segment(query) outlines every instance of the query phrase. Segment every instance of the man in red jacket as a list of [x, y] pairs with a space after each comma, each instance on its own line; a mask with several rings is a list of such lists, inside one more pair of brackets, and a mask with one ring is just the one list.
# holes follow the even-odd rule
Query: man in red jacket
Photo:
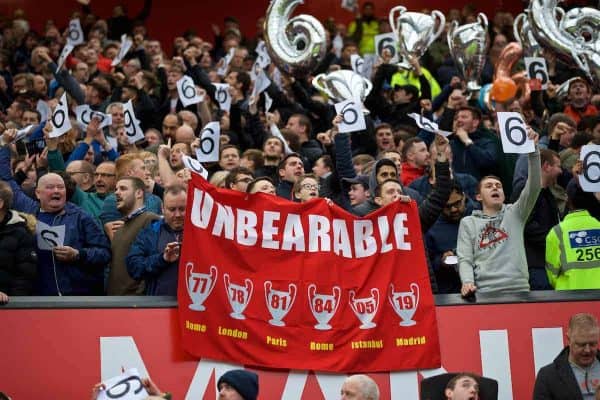
[[590, 85], [584, 78], [579, 77], [572, 80], [569, 85], [568, 96], [568, 103], [564, 109], [564, 113], [570, 116], [578, 124], [583, 117], [590, 116], [598, 116], [598, 110], [594, 105], [590, 103], [592, 92]]

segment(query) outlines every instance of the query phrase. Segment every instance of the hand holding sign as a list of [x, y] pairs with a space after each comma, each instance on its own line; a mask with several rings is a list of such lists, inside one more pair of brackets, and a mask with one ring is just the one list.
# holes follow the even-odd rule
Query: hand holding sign
[[220, 160], [219, 159], [220, 127], [219, 122], [210, 122], [203, 128], [200, 139], [200, 143], [196, 151], [196, 157], [199, 162], [212, 162]]
[[216, 87], [215, 96], [221, 110], [229, 112], [230, 110], [231, 104], [232, 98], [231, 100], [231, 95], [229, 92], [229, 88], [230, 88], [229, 84], [220, 84], [212, 84]]
[[67, 44], [74, 46], [78, 45], [85, 42], [84, 36], [79, 19], [75, 18], [69, 22], [67, 37]]
[[52, 250], [58, 246], [63, 246], [65, 235], [66, 228], [65, 225], [51, 226], [40, 221], [38, 221], [36, 227], [36, 233], [37, 245], [38, 249], [43, 250]]
[[28, 136], [31, 131], [36, 125], [29, 125], [19, 130], [11, 129], [6, 129], [0, 138], [0, 146], [4, 146], [11, 143], [19, 141]]
[[366, 129], [366, 122], [362, 111], [361, 102], [358, 100], [351, 99], [335, 104], [336, 113], [342, 116], [342, 120], [338, 127], [340, 133], [361, 131]]
[[204, 99], [204, 97], [199, 95], [193, 80], [190, 76], [185, 75], [177, 81], [177, 88], [180, 100], [184, 107], [202, 102]]
[[578, 175], [581, 188], [586, 192], [600, 192], [600, 145], [590, 144], [582, 146], [580, 154], [580, 159], [582, 162], [582, 171], [581, 175]]
[[67, 132], [72, 128], [71, 123], [69, 117], [67, 100], [66, 91], [62, 96], [56, 107], [54, 109], [50, 121], [52, 125], [52, 130], [49, 135], [52, 138], [60, 137]]
[[130, 143], [134, 143], [145, 138], [142, 130], [139, 124], [140, 124], [135, 115], [132, 102], [130, 99], [128, 102], [123, 105], [124, 113], [124, 122], [127, 138]]
[[503, 149], [504, 153], [508, 153], [527, 154], [535, 151], [535, 142], [531, 138], [526, 125], [521, 115], [516, 112], [498, 112], [497, 114]]
[[416, 113], [411, 113], [407, 115], [415, 120], [418, 127], [426, 131], [434, 133], [438, 133], [444, 137], [446, 137], [452, 134], [452, 132], [440, 130], [437, 123], [432, 121], [420, 114]]
[[193, 158], [183, 154], [182, 158], [182, 162], [185, 167], [194, 173], [195, 173], [201, 176], [205, 179], [208, 179], [208, 172], [198, 160], [194, 159]]
[[137, 369], [131, 368], [120, 375], [103, 382], [105, 390], [99, 391], [98, 400], [112, 400], [116, 399], [123, 400], [142, 400], [147, 398], [149, 394], [145, 387]]
[[101, 129], [107, 126], [112, 125], [112, 116], [104, 113], [92, 110], [87, 104], [83, 104], [85, 105], [80, 105], [75, 108], [76, 120], [85, 128], [89, 125], [91, 121], [95, 116], [99, 121], [99, 128]]
[[545, 58], [541, 57], [525, 57], [524, 60], [527, 74], [530, 80], [535, 78], [541, 82], [541, 89], [546, 90], [548, 86], [549, 78], [546, 62]]

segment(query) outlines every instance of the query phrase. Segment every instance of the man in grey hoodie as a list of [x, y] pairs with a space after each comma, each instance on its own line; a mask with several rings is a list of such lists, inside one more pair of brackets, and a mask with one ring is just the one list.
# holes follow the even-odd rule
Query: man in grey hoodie
[[476, 292], [516, 292], [529, 290], [528, 273], [523, 234], [525, 224], [535, 204], [541, 188], [541, 171], [539, 150], [537, 146], [538, 134], [528, 128], [528, 137], [536, 142], [536, 150], [528, 155], [528, 166], [529, 174], [527, 182], [517, 201], [512, 204], [504, 204], [505, 197], [502, 185], [499, 178], [492, 176], [483, 177], [479, 183], [476, 198], [482, 205], [482, 210], [474, 211], [472, 215], [461, 219], [458, 233], [457, 250], [459, 261], [459, 272], [462, 283], [461, 294], [467, 296]]

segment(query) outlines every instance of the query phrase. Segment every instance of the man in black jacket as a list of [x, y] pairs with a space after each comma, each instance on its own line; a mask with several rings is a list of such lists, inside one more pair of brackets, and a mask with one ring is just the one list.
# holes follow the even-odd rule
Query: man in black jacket
[[600, 359], [598, 355], [598, 344], [600, 337], [600, 330], [596, 316], [585, 313], [572, 315], [570, 319], [567, 336], [569, 346], [562, 350], [552, 363], [542, 368], [538, 373], [535, 384], [533, 398], [535, 400], [543, 400], [547, 399], [562, 400], [594, 399], [594, 393], [600, 381]]
[[[524, 232], [524, 241], [529, 273], [529, 281], [531, 290], [553, 290], [548, 280], [546, 273], [545, 251], [546, 247], [546, 236], [551, 229], [561, 221], [561, 215], [556, 199], [551, 189], [556, 183], [558, 178], [562, 173], [560, 157], [556, 152], [548, 149], [540, 149], [541, 165], [541, 184], [542, 188], [537, 199], [536, 204], [527, 221]], [[514, 186], [511, 196], [511, 202], [516, 202], [525, 184], [523, 180], [518, 185]]]
[[2, 262], [0, 266], [0, 304], [8, 302], [9, 296], [18, 295], [31, 295], [37, 271], [36, 264], [37, 260], [35, 248], [34, 236], [25, 218], [10, 208], [13, 196], [13, 192], [7, 183], [0, 181], [0, 258]]

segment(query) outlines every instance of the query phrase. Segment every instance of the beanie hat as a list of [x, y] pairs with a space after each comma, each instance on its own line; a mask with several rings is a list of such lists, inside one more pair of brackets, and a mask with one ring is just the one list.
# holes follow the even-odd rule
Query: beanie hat
[[236, 370], [232, 370], [228, 371], [220, 377], [217, 383], [217, 389], [223, 383], [227, 383], [237, 391], [241, 395], [244, 400], [256, 400], [258, 393], [258, 377], [256, 373], [245, 370], [240, 369]]

